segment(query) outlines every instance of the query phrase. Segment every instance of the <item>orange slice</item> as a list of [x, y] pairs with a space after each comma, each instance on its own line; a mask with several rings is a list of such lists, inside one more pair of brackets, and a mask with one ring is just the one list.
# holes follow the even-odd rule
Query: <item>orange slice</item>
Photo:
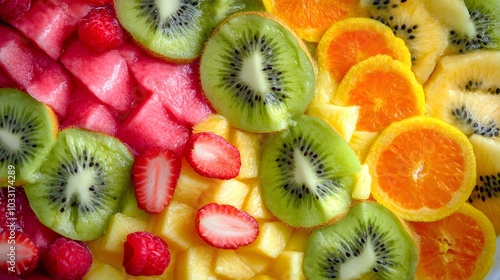
[[276, 15], [281, 18], [304, 40], [312, 42], [319, 42], [323, 34], [328, 28], [332, 24], [337, 21], [345, 18], [355, 16], [358, 10], [359, 1], [349, 0], [324, 0], [320, 1], [300, 0], [263, 0], [264, 6], [267, 12]]
[[426, 116], [416, 116], [393, 123], [383, 131], [373, 144], [368, 153], [365, 162], [369, 166], [372, 177], [372, 194], [376, 201], [388, 208], [403, 219], [411, 221], [435, 221], [450, 215], [463, 205], [468, 198], [475, 184], [476, 174], [476, 163], [472, 145], [466, 136], [456, 128], [438, 119]]
[[493, 262], [496, 244], [495, 237], [495, 232], [492, 224], [483, 213], [466, 203], [458, 211], [447, 217], [437, 221], [428, 223], [422, 222], [414, 222], [409, 224], [419, 238], [419, 261], [417, 265], [416, 276], [417, 279], [483, 279], [491, 267]]
[[357, 63], [367, 58], [377, 54], [386, 54], [397, 60], [399, 60], [409, 67], [412, 65], [410, 52], [403, 40], [395, 36], [390, 28], [376, 20], [367, 18], [354, 17], [338, 21], [330, 26], [323, 36], [318, 45], [317, 49], [318, 69], [329, 72], [334, 82], [339, 83], [350, 68]]
[[359, 62], [350, 69], [342, 80], [335, 92], [333, 98], [332, 103], [345, 106], [360, 106], [359, 118], [355, 130], [375, 132], [381, 131], [391, 123], [412, 116], [423, 115], [425, 112], [425, 100], [423, 88], [417, 81], [414, 74], [409, 67], [402, 62], [394, 59], [386, 55], [376, 55]]

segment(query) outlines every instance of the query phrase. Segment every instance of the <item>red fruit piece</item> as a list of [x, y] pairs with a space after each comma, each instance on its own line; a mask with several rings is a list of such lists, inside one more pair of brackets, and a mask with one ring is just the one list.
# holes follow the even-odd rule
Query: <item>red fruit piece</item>
[[117, 19], [111, 6], [100, 6], [90, 10], [88, 14], [79, 21], [77, 30], [80, 40], [92, 51], [98, 53], [116, 48], [122, 44], [124, 40], [124, 32]]
[[179, 159], [173, 151], [159, 147], [154, 147], [137, 156], [134, 163], [132, 175], [136, 194], [138, 207], [148, 213], [155, 214], [162, 212], [167, 207], [171, 200], [181, 171], [181, 163]]
[[196, 229], [201, 238], [210, 245], [222, 249], [235, 249], [252, 243], [257, 237], [259, 233], [259, 229], [258, 222], [249, 214], [231, 205], [222, 205], [215, 203], [209, 203], [198, 210], [196, 218]]
[[40, 257], [38, 249], [29, 236], [21, 232], [9, 231], [4, 231], [0, 233], [0, 256], [0, 271], [5, 274], [12, 275], [23, 275], [33, 270], [37, 267]]
[[0, 3], [0, 19], [4, 20], [5, 21], [11, 21], [16, 19], [22, 16], [25, 12], [29, 10], [31, 5], [31, 0], [1, 0]]
[[138, 231], [128, 234], [124, 247], [124, 254], [123, 265], [127, 273], [134, 276], [150, 276], [163, 274], [170, 262], [170, 254], [167, 243], [159, 237], [150, 233]]
[[203, 132], [201, 133], [193, 134], [189, 139], [186, 148], [186, 159], [196, 172], [203, 176], [212, 178], [223, 179], [230, 179], [236, 177], [239, 173], [241, 163], [240, 152], [236, 147], [222, 137], [212, 132]]
[[46, 269], [55, 280], [70, 279], [82, 279], [90, 269], [92, 262], [92, 256], [90, 251], [84, 243], [68, 239], [64, 237], [60, 237], [52, 244], [50, 246], [43, 260], [43, 263]]

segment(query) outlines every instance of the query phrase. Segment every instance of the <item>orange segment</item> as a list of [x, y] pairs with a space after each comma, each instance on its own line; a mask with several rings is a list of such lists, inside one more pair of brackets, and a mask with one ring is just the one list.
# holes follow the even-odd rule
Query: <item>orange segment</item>
[[495, 232], [492, 224], [483, 213], [466, 203], [458, 211], [447, 217], [434, 222], [414, 222], [409, 224], [419, 238], [419, 260], [416, 273], [418, 279], [483, 279], [493, 264], [493, 258], [495, 251], [496, 244], [495, 239]]
[[475, 185], [476, 165], [473, 149], [471, 144], [466, 136], [456, 128], [440, 120], [426, 116], [415, 116], [392, 124], [383, 131], [371, 147], [365, 161], [369, 166], [372, 177], [372, 195], [378, 202], [391, 210], [397, 215], [406, 220], [413, 221], [434, 221], [445, 217], [456, 211], [467, 199]]
[[328, 28], [332, 24], [337, 21], [345, 18], [355, 16], [358, 10], [359, 1], [349, 0], [324, 0], [320, 1], [300, 0], [263, 0], [266, 11], [281, 18], [304, 40], [312, 42], [319, 42], [323, 34]]
[[357, 63], [367, 58], [377, 54], [386, 54], [397, 60], [399, 60], [409, 67], [411, 67], [411, 55], [403, 40], [395, 36], [390, 28], [378, 21], [373, 19], [353, 17], [345, 19], [332, 24], [325, 33], [318, 45], [317, 50], [317, 57], [320, 71], [328, 71], [335, 82], [339, 83], [350, 68]]
[[348, 106], [360, 106], [359, 118], [357, 123], [356, 130], [363, 131], [377, 132], [383, 129], [393, 122], [398, 121], [411, 116], [422, 115], [425, 113], [425, 99], [422, 86], [418, 83], [412, 71], [402, 62], [393, 59], [389, 56], [385, 55], [375, 55], [360, 62], [353, 66], [347, 73], [339, 85], [334, 94], [332, 102], [339, 105]]

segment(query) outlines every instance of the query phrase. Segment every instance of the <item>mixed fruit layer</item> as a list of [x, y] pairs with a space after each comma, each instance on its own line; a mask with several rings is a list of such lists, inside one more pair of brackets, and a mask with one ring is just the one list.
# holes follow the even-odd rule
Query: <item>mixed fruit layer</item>
[[328, 0], [316, 1], [252, 0], [160, 1], [148, 0], [0, 0], [0, 257], [0, 279], [483, 279], [492, 266], [500, 226], [500, 2], [492, 0], [463, 0], [443, 1], [421, 0], [382, 1]]

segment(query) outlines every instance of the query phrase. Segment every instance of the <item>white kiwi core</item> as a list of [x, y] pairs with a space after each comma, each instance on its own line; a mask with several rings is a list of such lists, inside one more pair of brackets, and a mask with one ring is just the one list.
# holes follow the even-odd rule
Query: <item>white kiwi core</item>
[[360, 279], [362, 275], [371, 271], [372, 271], [377, 258], [371, 241], [366, 242], [366, 246], [359, 256], [355, 257], [348, 258], [346, 262], [341, 265], [340, 270], [340, 279]]
[[5, 130], [0, 130], [0, 138], [3, 143], [5, 143], [8, 148], [12, 151], [18, 151], [21, 147], [21, 140], [19, 135], [17, 135]]
[[254, 52], [254, 53], [243, 61], [242, 65], [242, 69], [240, 73], [240, 79], [244, 82], [249, 85], [257, 91], [261, 93], [265, 93], [268, 88], [268, 84], [265, 76], [262, 70], [263, 66], [263, 62], [261, 56], [258, 52]]

